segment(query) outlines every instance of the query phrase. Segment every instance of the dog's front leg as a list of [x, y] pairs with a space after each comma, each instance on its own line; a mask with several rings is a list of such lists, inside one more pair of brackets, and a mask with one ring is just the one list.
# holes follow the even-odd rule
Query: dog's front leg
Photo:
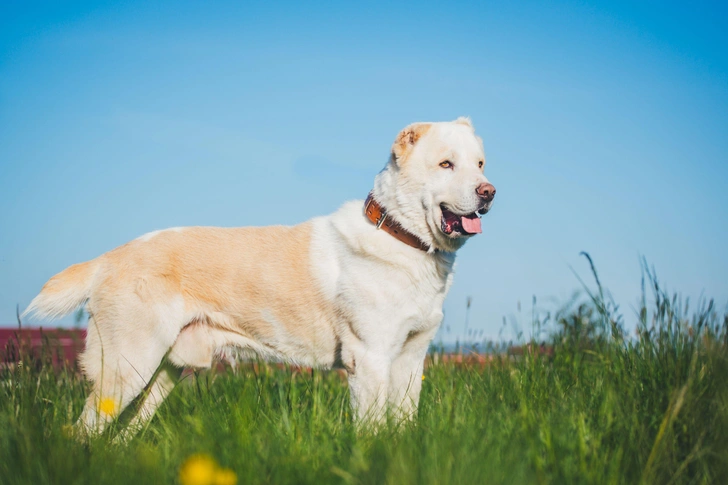
[[350, 396], [353, 410], [358, 421], [365, 423], [376, 424], [383, 422], [386, 416], [387, 396], [388, 384], [391, 366], [391, 360], [386, 354], [373, 352], [363, 348], [362, 351], [354, 353], [347, 367]]
[[388, 392], [388, 404], [394, 416], [400, 419], [411, 419], [416, 415], [422, 383], [424, 362], [428, 348], [439, 327], [410, 335], [404, 344], [401, 352], [394, 360], [391, 367]]

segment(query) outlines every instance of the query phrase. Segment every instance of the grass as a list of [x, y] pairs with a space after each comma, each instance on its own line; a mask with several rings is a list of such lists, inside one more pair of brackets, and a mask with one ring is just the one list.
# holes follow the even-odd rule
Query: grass
[[0, 372], [0, 484], [79, 483], [177, 483], [180, 466], [192, 455], [203, 452], [237, 474], [238, 483], [508, 483], [654, 483], [659, 484], [728, 483], [728, 315], [716, 312], [710, 302], [690, 313], [687, 303], [666, 294], [647, 271], [649, 300], [636, 314], [637, 336], [625, 335], [623, 317], [600, 286], [587, 297], [537, 321], [537, 328], [548, 328], [554, 355], [501, 356], [483, 369], [439, 364], [427, 368], [417, 422], [403, 424], [391, 423], [376, 433], [360, 429], [351, 421], [346, 385], [335, 372], [298, 373], [265, 365], [222, 374], [200, 373], [190, 377], [172, 393], [148, 427], [126, 445], [115, 445], [107, 434], [84, 445], [68, 437], [68, 426], [79, 415], [88, 386], [77, 373], [27, 364]]

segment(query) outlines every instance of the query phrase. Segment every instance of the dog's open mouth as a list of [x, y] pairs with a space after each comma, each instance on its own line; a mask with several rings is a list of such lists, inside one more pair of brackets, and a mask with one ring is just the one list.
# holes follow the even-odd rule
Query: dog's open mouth
[[465, 235], [476, 234], [482, 233], [481, 225], [481, 221], [477, 212], [465, 215], [457, 215], [441, 205], [442, 216], [441, 219], [441, 226], [443, 233], [449, 235], [455, 232]]

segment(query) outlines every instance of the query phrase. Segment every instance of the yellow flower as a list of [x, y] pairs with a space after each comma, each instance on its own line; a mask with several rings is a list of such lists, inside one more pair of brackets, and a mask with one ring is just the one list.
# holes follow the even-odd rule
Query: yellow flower
[[207, 455], [203, 454], [197, 454], [189, 457], [183, 464], [180, 469], [179, 475], [179, 479], [182, 485], [213, 485], [217, 471], [217, 464], [214, 459]]
[[214, 485], [237, 485], [237, 475], [233, 470], [229, 469], [219, 469], [215, 475], [214, 481]]
[[426, 380], [425, 379], [425, 375], [423, 373], [422, 377], [422, 381]]
[[106, 415], [112, 416], [116, 414], [117, 408], [117, 404], [115, 400], [111, 398], [107, 397], [103, 398], [99, 401], [98, 408], [100, 412]]
[[215, 460], [207, 454], [196, 454], [189, 457], [183, 464], [180, 469], [179, 478], [181, 485], [237, 485], [237, 475], [233, 470], [225, 468], [220, 468]]

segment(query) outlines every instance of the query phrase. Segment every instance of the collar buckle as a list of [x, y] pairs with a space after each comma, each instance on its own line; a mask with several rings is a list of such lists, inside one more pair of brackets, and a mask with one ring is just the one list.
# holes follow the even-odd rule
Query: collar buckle
[[382, 210], [381, 214], [376, 224], [376, 228], [379, 230], [387, 217], [387, 212], [383, 210]]
[[[380, 229], [384, 222], [387, 216], [387, 212], [381, 206], [379, 207], [380, 213], [379, 217], [375, 223], [376, 229]], [[365, 213], [368, 213], [369, 208], [374, 200], [372, 194], [370, 193], [366, 201], [365, 208], [364, 206]]]

